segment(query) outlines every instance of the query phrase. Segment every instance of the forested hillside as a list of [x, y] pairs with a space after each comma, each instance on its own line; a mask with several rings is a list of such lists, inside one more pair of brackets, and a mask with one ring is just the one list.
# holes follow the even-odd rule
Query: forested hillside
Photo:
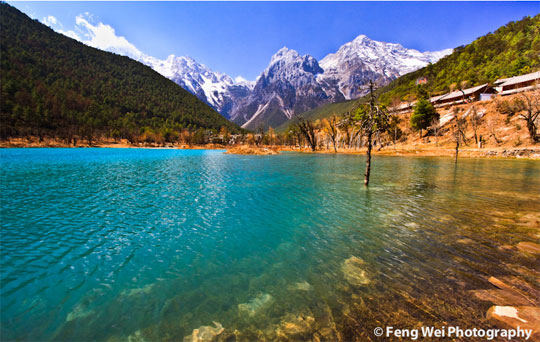
[[526, 17], [519, 21], [509, 23], [493, 32], [478, 38], [470, 44], [455, 48], [453, 53], [443, 58], [436, 63], [400, 77], [378, 91], [381, 95], [380, 99], [388, 104], [402, 100], [408, 95], [414, 92], [416, 80], [421, 77], [428, 77], [427, 89], [432, 95], [448, 92], [451, 87], [461, 86], [470, 87], [488, 82], [493, 82], [499, 78], [516, 76], [534, 71], [540, 68], [540, 14], [533, 17]]
[[144, 134], [156, 134], [170, 140], [185, 129], [208, 128], [218, 130], [223, 126], [229, 131], [236, 132], [241, 130], [184, 89], [142, 64], [125, 57], [92, 48], [57, 33], [37, 21], [32, 20], [16, 9], [4, 3], [0, 3], [0, 69], [1, 85], [0, 108], [0, 138], [5, 139], [11, 137], [46, 136], [69, 140], [73, 137], [92, 139], [98, 136], [120, 138], [131, 140]]

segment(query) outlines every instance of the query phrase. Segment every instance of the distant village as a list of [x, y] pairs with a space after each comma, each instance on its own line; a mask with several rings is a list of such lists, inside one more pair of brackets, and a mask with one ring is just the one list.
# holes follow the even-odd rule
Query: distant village
[[[456, 90], [442, 95], [434, 96], [429, 99], [432, 104], [436, 107], [442, 107], [491, 99], [495, 95], [505, 96], [525, 91], [532, 90], [540, 81], [540, 71], [535, 72], [518, 76], [496, 80], [493, 85], [487, 83], [471, 88]], [[391, 109], [392, 112], [397, 113], [407, 112], [413, 108], [417, 101], [403, 103], [398, 106]], [[426, 77], [421, 77], [416, 82], [417, 85], [422, 84], [427, 84], [428, 81]]]

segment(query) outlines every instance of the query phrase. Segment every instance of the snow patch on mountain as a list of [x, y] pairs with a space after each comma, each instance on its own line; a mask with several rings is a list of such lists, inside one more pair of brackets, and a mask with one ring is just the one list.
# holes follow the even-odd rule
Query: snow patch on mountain
[[228, 113], [234, 105], [235, 97], [245, 95], [253, 88], [254, 83], [243, 79], [234, 80], [228, 75], [214, 71], [190, 57], [169, 55], [164, 61], [150, 56], [143, 56], [139, 61], [149, 66], [162, 75], [172, 80], [204, 101], [228, 118]]
[[237, 85], [249, 87], [248, 88], [252, 90], [256, 83], [256, 81], [251, 81], [247, 80], [241, 76], [237, 76], [234, 80]]
[[349, 100], [364, 95], [364, 91], [358, 89], [369, 79], [374, 80], [381, 84], [385, 84], [398, 77], [421, 68], [451, 53], [452, 49], [434, 52], [420, 52], [414, 49], [408, 49], [398, 44], [381, 42], [369, 39], [366, 35], [360, 35], [352, 41], [341, 46], [336, 53], [329, 54], [320, 61], [320, 65], [325, 71], [320, 79], [337, 83], [342, 94]]

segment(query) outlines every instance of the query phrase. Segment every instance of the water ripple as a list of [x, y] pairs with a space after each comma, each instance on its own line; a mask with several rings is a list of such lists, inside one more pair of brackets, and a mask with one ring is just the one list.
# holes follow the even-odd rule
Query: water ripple
[[[322, 307], [331, 307], [337, 323], [347, 319], [342, 315], [362, 303], [356, 315], [382, 315], [384, 305], [404, 307], [426, 320], [450, 321], [458, 311], [431, 306], [419, 300], [429, 293], [435, 304], [451, 294], [485, 284], [485, 277], [501, 271], [501, 245], [531, 239], [531, 228], [518, 224], [521, 216], [539, 211], [540, 196], [539, 164], [534, 162], [520, 161], [463, 160], [457, 169], [448, 158], [374, 158], [372, 186], [366, 190], [362, 185], [363, 157], [351, 156], [285, 154], [265, 157], [225, 155], [218, 151], [71, 149], [1, 150], [1, 205], [2, 242], [0, 278], [2, 330], [4, 339], [31, 340], [124, 340], [144, 328], [149, 339], [181, 339], [195, 328], [216, 321], [245, 332], [251, 327], [263, 330], [292, 312], [315, 312]], [[343, 273], [343, 261], [353, 256], [364, 260], [371, 284], [362, 288], [349, 285]], [[240, 320], [238, 304], [255, 303], [254, 298], [273, 298], [265, 319]], [[464, 308], [482, 307], [480, 303], [464, 300]]]

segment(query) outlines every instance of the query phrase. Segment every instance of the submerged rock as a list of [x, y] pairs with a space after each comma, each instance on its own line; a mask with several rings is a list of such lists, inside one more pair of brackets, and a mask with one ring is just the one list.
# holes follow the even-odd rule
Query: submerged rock
[[368, 277], [367, 272], [363, 269], [365, 262], [361, 259], [353, 256], [343, 262], [341, 269], [343, 273], [346, 280], [352, 285], [360, 286], [369, 284], [370, 280]]
[[336, 331], [330, 328], [323, 328], [317, 332], [313, 335], [313, 341], [316, 342], [334, 342], [341, 341], [341, 339], [337, 333], [336, 332]]
[[523, 216], [519, 219], [519, 223], [526, 226], [533, 228], [540, 228], [540, 215], [537, 213], [530, 213], [528, 214]]
[[197, 329], [194, 329], [191, 335], [185, 336], [183, 342], [211, 342], [215, 340], [225, 330], [221, 324], [217, 322], [213, 322], [215, 327], [209, 326], [202, 326]]
[[127, 290], [123, 290], [121, 293], [122, 296], [133, 296], [143, 294], [149, 294], [152, 290], [155, 284], [149, 284], [141, 288], [136, 288]]
[[94, 315], [97, 313], [91, 308], [93, 303], [95, 303], [103, 294], [103, 290], [99, 288], [94, 288], [87, 293], [83, 298], [73, 309], [66, 317], [66, 322], [68, 322], [79, 319], [82, 319], [92, 315]]
[[465, 244], [473, 244], [474, 242], [475, 241], [469, 238], [465, 238], [457, 240], [458, 243]]
[[143, 336], [142, 335], [140, 330], [137, 330], [137, 331], [129, 336], [128, 337], [128, 342], [145, 342], [145, 340]]
[[307, 282], [305, 281], [301, 282], [298, 282], [293, 285], [289, 286], [290, 291], [291, 290], [306, 291], [311, 291], [313, 288], [313, 286]]
[[489, 301], [495, 304], [500, 305], [530, 305], [534, 303], [528, 298], [528, 296], [512, 286], [494, 277], [491, 277], [487, 280], [492, 284], [499, 289], [477, 290], [471, 291], [476, 297], [482, 300]]
[[246, 313], [250, 316], [254, 315], [262, 308], [270, 305], [272, 301], [273, 297], [269, 294], [259, 294], [258, 296], [247, 303], [243, 303], [238, 305], [238, 308], [241, 313]]
[[418, 228], [419, 228], [419, 224], [415, 222], [409, 222], [405, 224], [406, 227], [415, 229]]
[[504, 245], [502, 245], [498, 247], [499, 250], [504, 251], [510, 251], [514, 249], [514, 246], [506, 244]]
[[287, 315], [282, 321], [277, 331], [277, 336], [283, 338], [300, 337], [303, 335], [311, 334], [312, 330], [312, 326], [316, 320], [313, 317], [300, 315], [301, 316]]
[[316, 318], [316, 325], [318, 329], [313, 335], [313, 342], [340, 342], [343, 340], [341, 335], [338, 330], [332, 311], [328, 305], [324, 305], [322, 312], [315, 316]]
[[531, 242], [519, 242], [516, 247], [519, 251], [531, 254], [540, 255], [540, 244], [535, 243]]
[[70, 322], [71, 321], [89, 316], [95, 313], [94, 310], [92, 310], [88, 309], [86, 305], [82, 304], [77, 304], [74, 308], [67, 316], [66, 318], [66, 322]]
[[510, 327], [516, 329], [519, 327], [522, 329], [532, 329], [536, 338], [539, 338], [538, 334], [540, 334], [540, 308], [536, 307], [528, 306], [492, 306], [487, 313], [487, 318], [493, 320], [504, 327]]

